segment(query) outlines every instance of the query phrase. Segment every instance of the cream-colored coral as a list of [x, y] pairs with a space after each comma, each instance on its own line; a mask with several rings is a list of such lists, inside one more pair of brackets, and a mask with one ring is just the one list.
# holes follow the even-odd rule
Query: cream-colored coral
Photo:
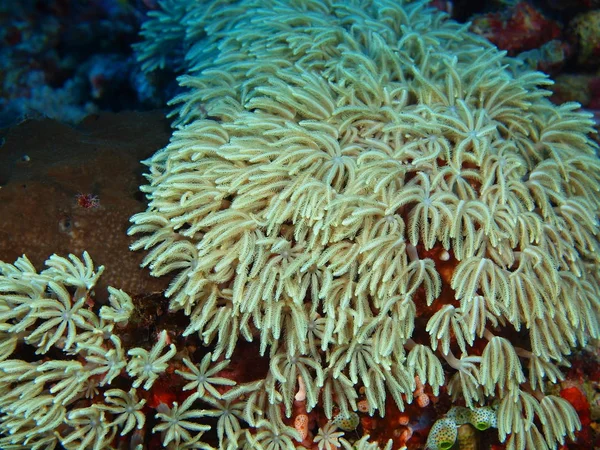
[[105, 415], [103, 411], [95, 405], [89, 407], [73, 409], [68, 415], [66, 422], [70, 427], [69, 433], [61, 437], [61, 443], [67, 450], [77, 450], [84, 449], [101, 450], [107, 448], [112, 441], [116, 433], [116, 427], [111, 424], [106, 423]]
[[[67, 449], [110, 449], [120, 426], [122, 436], [144, 427], [145, 415], [142, 409], [146, 401], [136, 398], [135, 390], [107, 389], [111, 384], [123, 376], [128, 360], [119, 337], [112, 331], [116, 324], [128, 321], [134, 307], [131, 298], [122, 291], [109, 287], [109, 305], [92, 307], [93, 290], [103, 267], [95, 267], [90, 256], [84, 252], [83, 259], [71, 254], [66, 258], [53, 255], [47, 262], [47, 268], [39, 273], [24, 255], [12, 264], [0, 262], [0, 346], [3, 350], [0, 365], [0, 448], [49, 449], [61, 446]], [[163, 348], [158, 342], [154, 353], [137, 347], [131, 349], [130, 371], [139, 378], [128, 382], [132, 384], [146, 380], [147, 385], [165, 367], [161, 365], [163, 358], [152, 357]], [[147, 373], [135, 357], [150, 354], [150, 369]]]
[[161, 373], [164, 372], [168, 365], [167, 362], [176, 354], [176, 348], [174, 344], [170, 344], [166, 353], [163, 352], [167, 346], [167, 333], [164, 329], [159, 335], [159, 339], [149, 351], [142, 348], [133, 348], [126, 353], [131, 357], [127, 365], [127, 372], [130, 376], [136, 378], [132, 385], [135, 388], [143, 385], [143, 389], [147, 390], [151, 387]]
[[[552, 106], [543, 87], [551, 83], [541, 74], [525, 69], [483, 40], [417, 2], [402, 6], [387, 0], [353, 0], [346, 6], [327, 0], [295, 1], [243, 0], [234, 4], [215, 0], [205, 10], [190, 10], [184, 18], [187, 74], [179, 80], [185, 91], [174, 99], [176, 129], [169, 145], [146, 161], [148, 210], [133, 216], [129, 233], [138, 237], [131, 249], [148, 251], [143, 263], [155, 276], [174, 275], [167, 293], [172, 310], [183, 310], [192, 321], [185, 334], [197, 333], [216, 355], [231, 356], [239, 338], [260, 341], [260, 350], [272, 357], [263, 408], [284, 403], [288, 416], [298, 373], [306, 384], [307, 394], [322, 391], [325, 411], [331, 417], [334, 391], [345, 411], [356, 402], [351, 389], [366, 387], [368, 411], [383, 413], [384, 398], [391, 394], [401, 410], [413, 392], [401, 378], [418, 376], [435, 391], [446, 382], [453, 397], [472, 405], [505, 393], [519, 399], [528, 378], [536, 388], [562, 377], [557, 366], [576, 348], [600, 336], [598, 292], [598, 224], [600, 169], [596, 146], [588, 136], [593, 122], [573, 104]], [[502, 439], [512, 432], [517, 449], [526, 447], [525, 428], [499, 428]], [[152, 41], [143, 45], [142, 59], [152, 61]], [[414, 332], [415, 322], [423, 325], [430, 339]], [[512, 411], [499, 409], [499, 424], [508, 419]], [[471, 351], [476, 342], [486, 345], [482, 356]], [[205, 39], [195, 43], [190, 36], [204, 29]], [[509, 339], [517, 330], [523, 334], [518, 346]], [[573, 421], [560, 430], [572, 433]], [[510, 377], [498, 368], [509, 365]]]
[[317, 443], [319, 450], [333, 450], [341, 447], [340, 438], [344, 435], [344, 431], [337, 431], [337, 425], [333, 423], [329, 422], [319, 429], [317, 434], [315, 437], [314, 442]]
[[130, 432], [135, 428], [142, 429], [145, 424], [145, 416], [142, 409], [146, 402], [145, 398], [141, 400], [137, 397], [136, 390], [133, 388], [126, 392], [120, 389], [111, 389], [104, 392], [105, 404], [99, 404], [98, 408], [102, 410], [107, 411], [113, 414], [114, 418], [111, 424], [122, 428], [120, 435], [123, 436]]
[[194, 401], [198, 398], [198, 394], [192, 394], [180, 405], [176, 402], [170, 407], [164, 404], [160, 405], [156, 417], [160, 422], [153, 428], [153, 432], [161, 432], [162, 436], [162, 443], [165, 448], [172, 442], [178, 447], [180, 443], [188, 442], [193, 440], [197, 432], [202, 432], [210, 429], [210, 426], [198, 422], [194, 420], [202, 417], [206, 415], [204, 410], [197, 410], [192, 408]]
[[207, 353], [198, 365], [195, 365], [187, 359], [182, 360], [188, 370], [184, 371], [177, 370], [176, 373], [189, 382], [183, 388], [183, 390], [189, 390], [194, 389], [199, 397], [207, 397], [211, 396], [217, 399], [221, 399], [221, 395], [216, 388], [218, 386], [232, 386], [236, 383], [229, 379], [217, 376], [219, 372], [227, 367], [230, 361], [221, 361], [211, 366], [211, 353]]

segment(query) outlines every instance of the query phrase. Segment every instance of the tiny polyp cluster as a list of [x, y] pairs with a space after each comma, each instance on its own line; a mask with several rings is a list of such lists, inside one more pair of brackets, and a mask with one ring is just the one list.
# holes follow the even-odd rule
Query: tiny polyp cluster
[[100, 205], [100, 200], [98, 196], [90, 193], [78, 193], [75, 197], [76, 202], [79, 207], [87, 209], [94, 208], [98, 208]]

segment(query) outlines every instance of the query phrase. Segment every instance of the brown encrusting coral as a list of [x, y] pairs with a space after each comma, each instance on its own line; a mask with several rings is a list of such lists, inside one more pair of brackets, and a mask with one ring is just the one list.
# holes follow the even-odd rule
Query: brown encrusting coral
[[[25, 253], [38, 269], [51, 254], [81, 254], [85, 249], [92, 254], [96, 262], [106, 267], [99, 291], [101, 295], [107, 284], [117, 286], [134, 295], [164, 290], [164, 280], [154, 279], [138, 268], [142, 256], [127, 251], [132, 240], [125, 235], [129, 216], [143, 209], [143, 199], [138, 192], [138, 185], [142, 181], [140, 161], [168, 142], [168, 124], [160, 111], [145, 113], [132, 112], [118, 114], [108, 113], [89, 117], [75, 128], [52, 120], [28, 121], [5, 132], [4, 143], [0, 149], [0, 217], [11, 220], [0, 220], [0, 259], [10, 262]], [[96, 208], [85, 208], [80, 205], [76, 196], [83, 193], [97, 196], [99, 203]]]

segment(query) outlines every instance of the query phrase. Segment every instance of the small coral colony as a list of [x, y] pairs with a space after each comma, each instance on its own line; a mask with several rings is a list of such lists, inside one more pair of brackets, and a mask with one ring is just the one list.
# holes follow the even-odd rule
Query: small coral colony
[[[598, 211], [600, 204], [600, 166], [590, 118], [574, 104], [553, 105], [547, 98], [550, 81], [423, 3], [380, 0], [256, 0], [195, 2], [164, 0], [143, 28], [137, 50], [143, 70], [150, 71], [175, 63], [182, 67], [181, 92], [173, 101], [174, 132], [169, 145], [145, 161], [147, 210], [131, 217], [132, 250], [145, 253], [143, 265], [154, 275], [172, 279], [164, 295], [133, 296], [113, 286], [105, 294], [95, 287], [103, 271], [88, 254], [50, 257], [40, 272], [26, 258], [0, 263], [0, 447], [7, 449], [346, 449], [457, 448], [556, 449], [582, 442], [580, 408], [560, 392], [559, 384], [579, 350], [594, 343], [600, 334]], [[82, 195], [76, 199], [85, 208], [97, 205], [97, 199]]]

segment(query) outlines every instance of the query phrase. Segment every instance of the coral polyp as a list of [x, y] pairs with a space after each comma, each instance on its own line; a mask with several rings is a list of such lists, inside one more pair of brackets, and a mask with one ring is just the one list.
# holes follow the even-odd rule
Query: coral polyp
[[88, 194], [79, 193], [75, 195], [76, 204], [82, 208], [96, 208], [100, 206], [100, 200], [97, 195], [86, 193]]

